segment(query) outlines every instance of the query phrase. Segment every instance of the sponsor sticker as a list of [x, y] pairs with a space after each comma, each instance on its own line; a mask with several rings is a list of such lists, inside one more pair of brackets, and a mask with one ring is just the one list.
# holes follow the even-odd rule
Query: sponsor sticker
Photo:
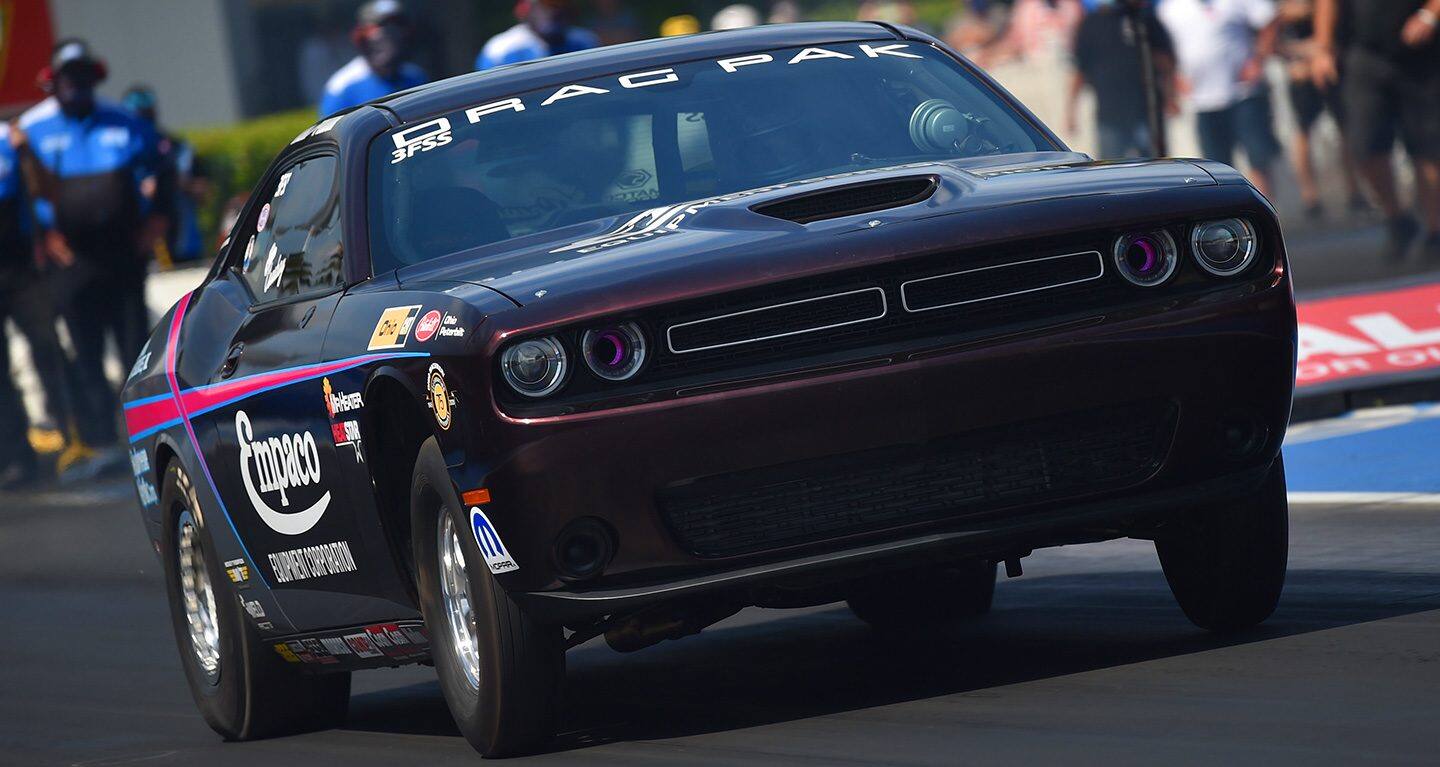
[[459, 325], [459, 317], [446, 313], [437, 334], [442, 337], [459, 338], [464, 338], [466, 334], [465, 328]]
[[352, 655], [352, 651], [341, 637], [323, 637], [318, 640], [326, 651], [335, 656]]
[[224, 562], [224, 568], [229, 579], [233, 584], [241, 585], [247, 583], [250, 577], [250, 570], [249, 566], [244, 559], [237, 558], [230, 560]]
[[127, 377], [127, 381], [132, 380], [143, 372], [149, 367], [152, 355], [150, 350], [151, 340], [147, 340], [138, 356], [132, 366]]
[[266, 618], [266, 612], [263, 606], [259, 601], [253, 600], [244, 600], [242, 597], [240, 600], [243, 607], [247, 614], [252, 618], [257, 620]]
[[257, 232], [264, 232], [268, 224], [271, 211], [271, 204], [267, 202], [264, 204], [259, 212], [257, 220]]
[[414, 336], [417, 342], [427, 342], [434, 336], [441, 325], [441, 313], [437, 310], [431, 310], [421, 317], [415, 327]]
[[299, 663], [302, 661], [295, 652], [289, 647], [287, 643], [277, 643], [273, 645], [275, 651], [285, 660], [290, 663]]
[[158, 495], [154, 485], [149, 481], [150, 461], [144, 448], [130, 451], [130, 460], [132, 473], [139, 498], [143, 507], [150, 507], [158, 504]]
[[322, 664], [333, 664], [338, 662], [325, 648], [325, 647], [317, 638], [307, 638], [300, 641], [303, 645], [318, 662]]
[[409, 334], [421, 308], [420, 304], [411, 306], [391, 307], [383, 311], [372, 333], [366, 350], [392, 349], [403, 348], [406, 344]]
[[471, 524], [475, 538], [488, 567], [492, 573], [497, 574], [519, 570], [518, 565], [510, 556], [495, 528], [486, 515], [477, 507], [472, 507], [470, 511]]
[[354, 420], [337, 421], [331, 424], [332, 436], [337, 447], [352, 447], [357, 464], [364, 461], [361, 445], [361, 437], [358, 422]]
[[427, 403], [434, 415], [438, 426], [443, 430], [448, 430], [451, 426], [453, 418], [453, 410], [456, 404], [455, 395], [448, 390], [443, 369], [438, 363], [432, 363], [428, 368], [426, 393]]
[[278, 583], [286, 583], [344, 573], [354, 572], [358, 569], [347, 541], [336, 541], [330, 543], [315, 545], [268, 554], [267, 558]]
[[287, 258], [279, 254], [278, 243], [272, 243], [266, 257], [262, 275], [264, 279], [262, 291], [267, 292], [279, 286], [284, 274]]
[[283, 174], [280, 178], [275, 191], [273, 198], [277, 199], [283, 196], [288, 186], [288, 184], [293, 174], [293, 170]]
[[328, 377], [322, 379], [322, 387], [328, 415], [332, 418], [338, 415], [360, 409], [363, 405], [363, 398], [359, 392], [343, 393], [334, 391]]
[[253, 234], [247, 242], [242, 261], [242, 271], [248, 272], [252, 264], [256, 238]]
[[392, 165], [414, 156], [446, 145], [452, 142], [451, 125], [449, 119], [442, 117], [397, 131], [391, 136], [396, 148], [392, 153]]
[[[325, 512], [332, 497], [328, 489], [313, 503], [302, 510], [289, 510], [290, 503], [289, 490], [321, 484], [321, 470], [318, 446], [313, 435], [308, 431], [256, 439], [248, 414], [242, 410], [235, 415], [235, 427], [239, 450], [239, 468], [244, 486], [253, 508], [268, 527], [284, 535], [300, 535], [315, 527]], [[281, 509], [272, 508], [270, 499], [278, 501]]]
[[356, 655], [362, 658], [369, 658], [382, 657], [383, 653], [376, 648], [368, 633], [356, 633], [343, 636], [344, 641]]

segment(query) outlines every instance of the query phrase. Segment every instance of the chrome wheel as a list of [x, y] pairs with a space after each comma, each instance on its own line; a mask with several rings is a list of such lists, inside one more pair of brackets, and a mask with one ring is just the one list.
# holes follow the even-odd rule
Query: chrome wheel
[[440, 583], [451, 641], [457, 661], [471, 689], [478, 692], [480, 675], [476, 627], [471, 588], [460, 538], [450, 513], [442, 507], [439, 511], [438, 546]]
[[177, 551], [181, 593], [192, 652], [199, 667], [204, 673], [210, 685], [217, 684], [220, 676], [220, 638], [216, 603], [209, 577], [198, 529], [190, 512], [183, 511], [178, 522]]

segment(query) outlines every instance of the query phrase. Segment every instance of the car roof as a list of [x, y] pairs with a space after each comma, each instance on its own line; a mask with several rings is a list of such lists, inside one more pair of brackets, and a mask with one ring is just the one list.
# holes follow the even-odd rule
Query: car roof
[[525, 91], [607, 75], [690, 60], [714, 58], [760, 50], [874, 39], [905, 39], [909, 37], [893, 26], [870, 22], [809, 22], [771, 25], [669, 38], [660, 38], [593, 49], [457, 76], [388, 96], [370, 104], [391, 111], [403, 123]]

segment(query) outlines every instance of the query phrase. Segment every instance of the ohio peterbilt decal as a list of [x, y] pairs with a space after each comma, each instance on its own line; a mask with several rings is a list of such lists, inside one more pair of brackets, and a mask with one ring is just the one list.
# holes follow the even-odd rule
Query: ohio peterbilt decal
[[314, 527], [324, 514], [331, 500], [331, 492], [327, 489], [320, 498], [303, 510], [286, 512], [272, 508], [265, 498], [265, 494], [277, 494], [282, 509], [290, 506], [289, 489], [321, 484], [321, 466], [318, 446], [313, 435], [307, 431], [256, 440], [247, 412], [240, 410], [235, 415], [235, 426], [240, 452], [240, 473], [251, 504], [263, 522], [277, 532], [287, 535], [300, 535]]

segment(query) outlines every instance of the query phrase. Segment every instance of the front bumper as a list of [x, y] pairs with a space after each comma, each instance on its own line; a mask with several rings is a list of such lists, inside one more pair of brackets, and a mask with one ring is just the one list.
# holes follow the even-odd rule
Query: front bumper
[[[870, 359], [847, 367], [653, 403], [553, 418], [511, 419], [494, 410], [482, 429], [493, 451], [481, 475], [466, 479], [489, 488], [493, 502], [485, 508], [521, 569], [498, 576], [506, 590], [536, 611], [572, 619], [623, 610], [660, 600], [747, 585], [811, 570], [841, 577], [847, 569], [877, 562], [1002, 550], [1008, 540], [1020, 546], [1054, 532], [1055, 543], [1108, 517], [1193, 504], [1245, 489], [1279, 454], [1293, 391], [1294, 307], [1288, 283], [1279, 270], [1255, 282], [1182, 299], [1173, 298], [1019, 336], [896, 358]], [[661, 510], [659, 498], [670, 489], [719, 476], [909, 445], [923, 445], [1012, 425], [1159, 400], [1174, 407], [1174, 426], [1152, 469], [1124, 486], [1017, 503], [979, 519], [931, 519], [730, 556], [700, 556], [683, 544]], [[581, 517], [599, 518], [615, 533], [618, 549], [600, 579], [570, 584], [558, 576], [552, 548], [563, 527]], [[1224, 430], [1238, 419], [1257, 424], [1262, 443], [1239, 457], [1226, 452]]]

